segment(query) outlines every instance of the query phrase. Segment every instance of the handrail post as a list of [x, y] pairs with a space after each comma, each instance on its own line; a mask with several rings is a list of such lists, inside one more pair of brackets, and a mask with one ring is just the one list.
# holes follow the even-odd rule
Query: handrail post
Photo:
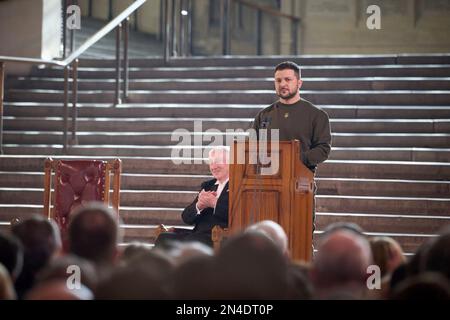
[[75, 145], [78, 144], [77, 137], [77, 101], [78, 95], [77, 97], [78, 91], [78, 59], [75, 59], [72, 64], [72, 134], [71, 145]]
[[185, 56], [185, 16], [181, 14], [181, 10], [185, 10], [184, 6], [185, 2], [184, 0], [180, 0], [179, 11], [178, 13], [177, 11], [178, 17], [178, 24], [179, 28], [178, 43], [179, 45], [178, 56]]
[[163, 8], [164, 16], [163, 14], [164, 22], [163, 36], [164, 54], [164, 60], [165, 64], [167, 64], [170, 58], [170, 36], [171, 28], [170, 24], [169, 7], [169, 0], [163, 0], [162, 5], [163, 3]]
[[[70, 51], [71, 53], [74, 52], [74, 43], [75, 39], [74, 34], [75, 31], [74, 28], [71, 28], [70, 31]], [[72, 4], [76, 4], [76, 0], [72, 0], [71, 2]], [[66, 9], [67, 11], [67, 8]]]
[[63, 153], [67, 155], [68, 147], [68, 116], [69, 110], [68, 112], [69, 94], [69, 66], [65, 66], [67, 67], [64, 67], [64, 108], [63, 129]]
[[123, 85], [123, 98], [125, 102], [128, 97], [128, 88], [129, 82], [128, 84], [129, 76], [129, 68], [128, 70], [129, 64], [128, 52], [129, 36], [129, 18], [128, 18], [124, 20], [123, 28], [124, 36], [123, 38], [124, 42], [123, 41], [124, 48], [123, 63], [124, 73], [123, 78], [124, 76]]
[[222, 0], [222, 4], [221, 8], [222, 12], [221, 16], [222, 16], [221, 26], [222, 32], [222, 54], [225, 55], [229, 55], [230, 53], [230, 4], [230, 0]]
[[121, 66], [120, 51], [121, 33], [122, 29], [122, 23], [117, 26], [116, 31], [116, 77], [115, 90], [115, 94], [114, 105], [116, 105], [121, 104], [120, 89], [120, 77], [121, 69], [120, 71]]
[[298, 53], [298, 33], [299, 21], [297, 20], [292, 20], [293, 33], [293, 37], [292, 46], [293, 55], [297, 55]]
[[188, 34], [187, 37], [188, 45], [187, 49], [189, 57], [190, 56], [192, 56], [193, 50], [193, 32], [192, 28], [193, 14], [193, 5], [192, 0], [188, 0], [188, 25], [187, 30]]
[[63, 24], [62, 26], [63, 30], [63, 59], [67, 58], [66, 57], [67, 51], [67, 28], [66, 24], [67, 12], [68, 0], [64, 0], [63, 2], [63, 6], [64, 6], [62, 10]]
[[256, 26], [257, 46], [257, 55], [262, 55], [262, 12], [261, 10], [257, 10], [257, 22]]
[[3, 154], [3, 125], [4, 101], [3, 103], [4, 97], [4, 86], [5, 66], [5, 62], [1, 61], [0, 62], [0, 154]]
[[171, 12], [170, 10], [171, 16], [170, 20], [171, 28], [171, 33], [169, 33], [169, 37], [171, 38], [170, 47], [170, 55], [173, 56], [177, 56], [177, 45], [176, 32], [177, 34], [176, 25], [176, 21], [175, 17], [176, 13], [176, 5], [177, 7], [176, 1], [178, 0], [172, 0], [171, 3]]
[[93, 15], [93, 0], [89, 0], [88, 5], [88, 17], [92, 17]]

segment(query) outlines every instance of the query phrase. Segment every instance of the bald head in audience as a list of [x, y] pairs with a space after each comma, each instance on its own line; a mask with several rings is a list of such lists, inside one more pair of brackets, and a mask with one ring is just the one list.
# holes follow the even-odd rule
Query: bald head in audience
[[372, 262], [372, 255], [369, 243], [366, 238], [354, 232], [346, 230], [338, 230], [328, 234], [321, 242], [311, 270], [311, 278], [319, 298], [326, 298], [326, 295], [338, 294], [346, 292], [351, 292], [356, 295], [360, 292], [356, 288], [364, 289], [366, 285], [367, 273], [367, 268]]
[[289, 255], [288, 244], [288, 238], [283, 228], [277, 223], [271, 220], [263, 220], [252, 225], [247, 228], [247, 231], [252, 231], [261, 232], [266, 235], [278, 246], [282, 253], [287, 256]]

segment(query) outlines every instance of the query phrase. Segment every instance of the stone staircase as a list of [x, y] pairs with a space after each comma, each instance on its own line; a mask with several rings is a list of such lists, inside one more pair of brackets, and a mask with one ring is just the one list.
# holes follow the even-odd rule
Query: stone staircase
[[[370, 235], [388, 235], [398, 240], [408, 254], [414, 252], [419, 245], [437, 233], [440, 228], [450, 222], [450, 55], [385, 55], [378, 56], [245, 57], [176, 59], [164, 67], [161, 59], [134, 59], [130, 61], [130, 96], [126, 104], [113, 107], [113, 60], [84, 59], [80, 62], [78, 144], [70, 148], [67, 155], [62, 155], [62, 70], [57, 68], [36, 68], [29, 77], [9, 77], [6, 82], [4, 133], [4, 155], [0, 157], [0, 225], [5, 229], [12, 218], [41, 212], [43, 196], [43, 163], [47, 156], [70, 158], [122, 158], [124, 168], [121, 197], [121, 214], [127, 242], [135, 240], [154, 242], [154, 226], [160, 223], [181, 226], [181, 209], [193, 200], [200, 182], [208, 178], [208, 166], [196, 164], [176, 165], [169, 159], [179, 139], [171, 140], [173, 130], [182, 128], [201, 134], [214, 127], [224, 134], [226, 129], [247, 129], [255, 113], [276, 99], [272, 87], [273, 66], [282, 60], [293, 59], [301, 65], [304, 84], [301, 95], [324, 109], [330, 116], [333, 135], [333, 149], [329, 160], [320, 166], [317, 173], [317, 235], [331, 222], [344, 221], [359, 223]], [[195, 126], [193, 121], [202, 121], [202, 127]]]

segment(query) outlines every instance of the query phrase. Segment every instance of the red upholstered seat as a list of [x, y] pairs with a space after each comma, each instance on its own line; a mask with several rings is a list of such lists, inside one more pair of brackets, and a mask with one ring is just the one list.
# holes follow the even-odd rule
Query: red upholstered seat
[[[44, 214], [53, 219], [57, 222], [63, 235], [65, 233], [71, 212], [78, 206], [91, 201], [100, 201], [109, 204], [110, 174], [114, 172], [112, 205], [118, 214], [120, 185], [121, 161], [118, 159], [109, 162], [97, 160], [53, 160], [49, 157], [45, 163]], [[53, 183], [54, 195], [52, 198], [52, 179], [51, 179], [53, 171]]]

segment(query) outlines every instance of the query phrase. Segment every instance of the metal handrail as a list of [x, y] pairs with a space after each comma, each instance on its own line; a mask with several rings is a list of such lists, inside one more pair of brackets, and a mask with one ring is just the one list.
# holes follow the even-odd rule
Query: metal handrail
[[72, 139], [71, 144], [77, 144], [76, 133], [77, 97], [77, 85], [78, 77], [77, 73], [78, 67], [78, 59], [84, 52], [110, 32], [116, 28], [116, 80], [114, 105], [121, 104], [120, 83], [121, 68], [120, 57], [120, 42], [122, 30], [124, 33], [124, 62], [123, 66], [124, 70], [123, 97], [127, 99], [128, 93], [128, 46], [129, 16], [133, 13], [147, 1], [145, 0], [134, 0], [136, 1], [124, 10], [115, 18], [106, 25], [87, 40], [76, 50], [63, 60], [54, 60], [7, 56], [0, 56], [0, 154], [3, 154], [3, 108], [4, 86], [4, 71], [6, 62], [25, 63], [39, 65], [52, 65], [59, 66], [64, 68], [64, 136], [63, 140], [64, 148], [64, 152], [67, 152], [68, 140], [68, 115], [69, 93], [69, 72], [71, 69], [72, 79]]

